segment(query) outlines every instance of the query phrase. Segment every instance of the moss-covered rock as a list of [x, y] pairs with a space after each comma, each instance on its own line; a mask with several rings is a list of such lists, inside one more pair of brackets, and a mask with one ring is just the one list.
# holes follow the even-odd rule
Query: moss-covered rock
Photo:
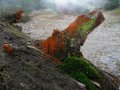
[[71, 56], [67, 58], [62, 62], [64, 63], [60, 65], [60, 69], [65, 72], [69, 74], [73, 73], [74, 72], [81, 72], [85, 74], [89, 79], [94, 79], [92, 80], [97, 79], [100, 77], [99, 71], [94, 68], [91, 64], [91, 63], [87, 61], [87, 60], [83, 58], [79, 58], [74, 56]]
[[93, 80], [100, 79], [100, 75], [99, 71], [92, 66], [92, 64], [85, 59], [81, 57], [82, 58], [79, 58], [75, 56], [72, 56], [65, 58], [66, 59], [62, 62], [64, 63], [59, 66], [60, 70], [72, 77], [77, 80], [86, 85], [88, 90], [101, 90], [99, 89], [89, 80]]
[[78, 27], [78, 31], [81, 30], [83, 31], [79, 32], [80, 36], [85, 37], [88, 35], [90, 29], [92, 28], [96, 21], [96, 20], [95, 16], [94, 18], [87, 22], [81, 26]]
[[100, 88], [99, 88], [90, 81], [87, 76], [83, 73], [78, 72], [74, 72], [70, 74], [70, 76], [82, 83], [85, 84], [88, 90], [100, 90]]
[[17, 37], [24, 38], [26, 38], [26, 35], [20, 31], [14, 26], [10, 25], [8, 25], [9, 29], [10, 32]]

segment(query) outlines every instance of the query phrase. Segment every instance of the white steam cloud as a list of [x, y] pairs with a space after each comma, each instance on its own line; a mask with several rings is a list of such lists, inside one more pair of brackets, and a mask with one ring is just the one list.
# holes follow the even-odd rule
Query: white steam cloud
[[57, 10], [69, 10], [67, 11], [77, 10], [81, 11], [82, 10], [93, 10], [97, 8], [97, 9], [100, 8], [101, 8], [106, 4], [107, 0], [0, 0], [0, 13], [6, 12], [10, 12], [14, 11], [18, 9], [31, 10], [37, 10], [43, 8], [51, 8]]
[[87, 9], [91, 11], [92, 10], [103, 8], [104, 6], [107, 2], [107, 0], [45, 0], [48, 2], [55, 5], [55, 6], [58, 10], [65, 9], [69, 10], [73, 10], [77, 8], [78, 9]]

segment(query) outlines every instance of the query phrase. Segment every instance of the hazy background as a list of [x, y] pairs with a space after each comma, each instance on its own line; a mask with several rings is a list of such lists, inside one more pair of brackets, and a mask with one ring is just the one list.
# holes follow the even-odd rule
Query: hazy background
[[[7, 13], [11, 13], [19, 9], [24, 9], [24, 10], [29, 12], [29, 11], [42, 9], [45, 8], [50, 8], [57, 11], [61, 12], [62, 11], [66, 12], [67, 10], [68, 12], [71, 11], [69, 12], [75, 11], [79, 13], [80, 12], [89, 11], [97, 9], [104, 9], [104, 8], [106, 5], [107, 4], [109, 8], [110, 3], [112, 5], [111, 3], [116, 2], [115, 4], [118, 3], [119, 0], [0, 0], [0, 14]], [[112, 7], [114, 7], [113, 5]]]

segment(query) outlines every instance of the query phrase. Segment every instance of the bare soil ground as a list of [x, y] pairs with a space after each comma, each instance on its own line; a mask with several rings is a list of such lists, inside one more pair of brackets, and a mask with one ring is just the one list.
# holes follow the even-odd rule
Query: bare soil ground
[[[115, 75], [120, 77], [120, 18], [119, 16], [111, 15], [108, 11], [107, 13], [105, 12], [104, 14], [106, 19], [104, 23], [94, 30], [88, 37], [84, 45], [81, 50], [86, 58], [88, 59], [94, 64], [98, 67], [99, 67], [104, 70], [108, 72], [112, 73]], [[50, 36], [52, 33], [54, 29], [64, 30], [77, 16], [73, 15], [65, 15], [58, 13], [55, 12], [50, 10], [41, 10], [39, 11], [35, 11], [30, 14], [31, 18], [32, 17], [31, 21], [30, 21], [26, 23], [19, 23], [20, 27], [21, 25], [23, 29], [24, 34], [25, 33], [33, 39], [44, 39]]]

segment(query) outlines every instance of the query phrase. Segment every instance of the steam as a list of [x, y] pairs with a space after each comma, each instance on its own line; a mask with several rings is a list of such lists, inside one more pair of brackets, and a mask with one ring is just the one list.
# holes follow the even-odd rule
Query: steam
[[102, 9], [107, 2], [107, 0], [45, 0], [48, 2], [55, 5], [55, 8], [58, 10], [65, 10], [66, 12], [66, 10], [70, 11], [71, 10], [72, 11], [77, 9], [80, 10], [87, 10], [91, 11], [97, 9]]
[[17, 11], [18, 10], [22, 9], [27, 12], [29, 12], [33, 10], [37, 10], [45, 7], [47, 5], [45, 4], [44, 6], [44, 3], [46, 3], [41, 0], [0, 0], [0, 14], [13, 13]]
[[0, 14], [3, 13], [7, 12], [8, 13], [12, 13], [17, 10], [19, 9], [23, 9], [27, 11], [38, 10], [42, 8], [49, 8], [60, 11], [73, 11], [80, 10], [78, 11], [90, 10], [88, 11], [94, 10], [100, 8], [101, 8], [106, 4], [107, 0], [0, 0]]

